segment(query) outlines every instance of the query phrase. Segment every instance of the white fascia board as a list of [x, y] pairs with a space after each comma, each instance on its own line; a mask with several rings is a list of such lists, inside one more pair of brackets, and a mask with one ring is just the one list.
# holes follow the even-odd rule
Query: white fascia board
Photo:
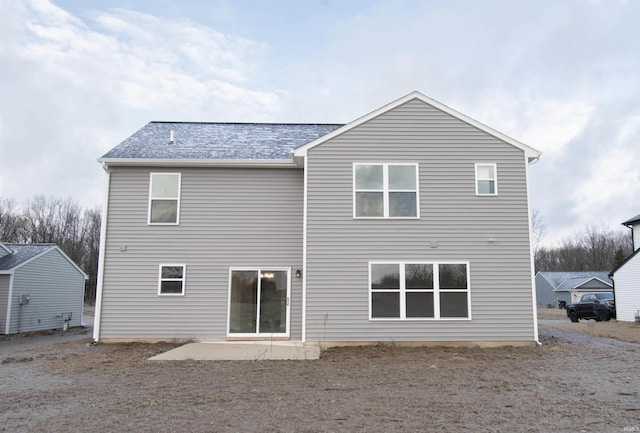
[[523, 151], [529, 163], [535, 162], [540, 156], [541, 152], [512, 138], [445, 105], [416, 91], [407, 95], [359, 118], [295, 150], [294, 155], [294, 160], [306, 157], [308, 150], [352, 129], [413, 99], [417, 99], [456, 118], [513, 146]]
[[158, 159], [136, 158], [99, 158], [97, 161], [107, 168], [115, 166], [137, 166], [170, 167], [228, 167], [251, 168], [300, 168], [293, 160], [227, 160], [195, 159]]

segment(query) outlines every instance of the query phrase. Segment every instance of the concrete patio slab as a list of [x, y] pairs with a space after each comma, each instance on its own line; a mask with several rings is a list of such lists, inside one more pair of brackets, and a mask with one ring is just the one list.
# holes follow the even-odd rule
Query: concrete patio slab
[[203, 342], [189, 343], [164, 353], [148, 358], [152, 360], [314, 360], [320, 357], [320, 348], [316, 345], [297, 342], [273, 342], [258, 341], [254, 342]]

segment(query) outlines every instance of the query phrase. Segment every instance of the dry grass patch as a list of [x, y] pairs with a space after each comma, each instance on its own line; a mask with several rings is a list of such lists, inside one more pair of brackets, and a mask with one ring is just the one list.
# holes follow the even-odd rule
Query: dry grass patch
[[543, 326], [558, 329], [575, 331], [584, 334], [593, 336], [611, 338], [623, 341], [635, 343], [640, 343], [640, 324], [629, 322], [623, 322], [614, 320], [602, 322], [596, 322], [593, 320], [582, 320], [577, 323], [570, 322], [564, 309], [542, 308], [538, 308], [538, 319], [543, 320]]

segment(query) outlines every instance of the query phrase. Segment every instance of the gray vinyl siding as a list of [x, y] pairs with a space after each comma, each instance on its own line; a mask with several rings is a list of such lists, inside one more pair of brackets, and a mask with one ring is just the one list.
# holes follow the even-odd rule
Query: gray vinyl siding
[[10, 275], [0, 275], [0, 333], [4, 334], [8, 333], [6, 329], [6, 321], [8, 301], [9, 288], [11, 279]]
[[[81, 325], [84, 298], [84, 276], [74, 267], [57, 250], [52, 249], [28, 263], [16, 269], [13, 282], [13, 292], [11, 302], [10, 333], [63, 328], [64, 324], [63, 314], [72, 313], [72, 319], [68, 325], [72, 327]], [[31, 299], [29, 303], [21, 307], [18, 300], [22, 294], [29, 294]]]
[[[522, 151], [424, 103], [414, 100], [402, 105], [309, 150], [307, 164], [308, 235], [307, 244], [307, 340], [314, 341], [531, 341], [535, 338], [534, 326], [526, 180], [526, 158]], [[369, 321], [368, 263], [375, 260], [406, 261], [469, 261], [470, 270], [471, 320]], [[369, 220], [353, 218], [353, 162], [400, 162], [419, 163], [420, 220]], [[475, 196], [475, 163], [497, 163], [498, 196]]]
[[[295, 169], [197, 168], [168, 169], [111, 167], [111, 172], [105, 252], [100, 339], [225, 339], [227, 331], [227, 311], [230, 267], [291, 267], [291, 294], [290, 335], [292, 339], [301, 339], [301, 279], [295, 277], [295, 270], [302, 267], [303, 171]], [[147, 224], [149, 172], [181, 172], [181, 204], [179, 225], [161, 226]], [[186, 264], [185, 296], [158, 296], [158, 268], [160, 264]]]

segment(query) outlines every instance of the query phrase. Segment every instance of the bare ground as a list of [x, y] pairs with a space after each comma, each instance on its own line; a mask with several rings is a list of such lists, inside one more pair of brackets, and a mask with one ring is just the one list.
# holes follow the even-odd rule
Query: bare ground
[[[80, 329], [0, 339], [0, 432], [100, 431], [165, 432], [330, 432], [345, 431], [378, 432], [400, 431], [547, 432], [619, 432], [640, 430], [640, 344], [593, 336], [587, 329], [616, 323], [579, 322], [581, 333], [563, 325], [571, 323], [563, 317], [548, 317], [541, 311], [541, 347], [524, 348], [408, 348], [391, 345], [328, 349], [318, 361], [147, 361], [151, 356], [176, 347], [171, 344], [90, 344], [90, 336]], [[640, 324], [628, 332], [640, 333]]]

